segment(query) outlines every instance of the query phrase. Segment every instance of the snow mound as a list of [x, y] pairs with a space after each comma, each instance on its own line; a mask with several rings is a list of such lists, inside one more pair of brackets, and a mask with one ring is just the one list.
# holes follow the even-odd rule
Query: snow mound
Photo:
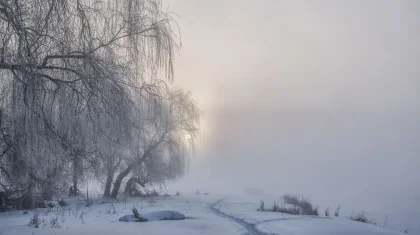
[[120, 218], [119, 221], [132, 222], [144, 222], [148, 221], [167, 220], [183, 220], [185, 219], [185, 215], [179, 212], [175, 211], [154, 211], [156, 212], [140, 213], [140, 217], [141, 217], [140, 221], [133, 215], [126, 215]]
[[125, 215], [119, 219], [119, 221], [132, 222], [137, 222], [137, 219], [133, 216], [135, 215]]

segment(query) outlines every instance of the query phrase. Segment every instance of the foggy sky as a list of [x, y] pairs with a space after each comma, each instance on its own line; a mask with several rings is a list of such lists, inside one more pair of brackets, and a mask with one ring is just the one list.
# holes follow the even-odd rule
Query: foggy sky
[[[396, 197], [403, 197], [407, 204], [399, 203], [400, 214], [408, 213], [411, 203], [420, 202], [420, 94], [420, 2], [415, 0], [397, 1], [364, 1], [295, 1], [267, 0], [260, 1], [230, 0], [199, 1], [195, 0], [163, 0], [164, 5], [179, 15], [178, 21], [181, 31], [182, 48], [175, 64], [175, 85], [190, 90], [203, 111], [202, 136], [199, 142], [197, 154], [193, 157], [190, 172], [180, 183], [191, 190], [195, 187], [217, 191], [238, 191], [251, 187], [280, 195], [287, 192], [307, 195], [322, 206], [339, 203], [355, 209], [349, 212], [364, 209], [386, 214], [395, 213], [387, 205], [394, 203]], [[420, 217], [420, 207], [410, 211]]]

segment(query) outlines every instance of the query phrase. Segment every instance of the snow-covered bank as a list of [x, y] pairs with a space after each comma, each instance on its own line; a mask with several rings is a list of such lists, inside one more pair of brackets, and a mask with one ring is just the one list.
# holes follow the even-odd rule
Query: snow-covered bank
[[[24, 215], [22, 211], [17, 211], [2, 213], [0, 215], [0, 235], [41, 234], [53, 235], [58, 234], [62, 235], [81, 234], [90, 235], [94, 234], [109, 235], [120, 234], [129, 235], [148, 234], [152, 235], [165, 234], [169, 233], [173, 235], [184, 234], [196, 234], [200, 233], [207, 234], [243, 234], [243, 230], [240, 226], [222, 218], [212, 215], [207, 209], [207, 205], [217, 199], [211, 197], [190, 195], [178, 197], [175, 196], [164, 199], [155, 199], [156, 203], [147, 200], [131, 199], [126, 203], [113, 203], [95, 204], [90, 207], [85, 207], [85, 202], [81, 201], [79, 203], [80, 208], [77, 216], [75, 216], [77, 206], [76, 201], [71, 201], [69, 206], [73, 208], [73, 212], [66, 210], [64, 214], [64, 222], [62, 222], [61, 213], [55, 212], [49, 212], [47, 215], [43, 210], [40, 214], [40, 218], [45, 220], [46, 224], [41, 223], [39, 228], [28, 227], [29, 219], [33, 216], [34, 211], [29, 211], [29, 213]], [[140, 213], [145, 213], [164, 210], [168, 210], [179, 211], [188, 218], [184, 220], [168, 221], [152, 221], [144, 223], [128, 223], [118, 221], [121, 216], [128, 214], [132, 214], [132, 207], [136, 207]], [[57, 215], [61, 228], [51, 228], [50, 224], [51, 218], [55, 218]], [[81, 213], [84, 213], [83, 219], [84, 223], [80, 217]]]
[[[36, 211], [29, 211], [28, 215], [20, 211], [9, 212], [0, 214], [0, 235], [35, 234], [89, 234], [100, 233], [104, 235], [119, 233], [126, 235], [135, 234], [232, 234], [280, 234], [293, 235], [332, 234], [359, 234], [366, 235], [370, 234], [379, 235], [401, 234], [401, 233], [367, 224], [359, 223], [342, 218], [328, 218], [308, 216], [289, 215], [278, 213], [256, 211], [260, 199], [253, 197], [227, 197], [186, 194], [179, 196], [174, 196], [152, 200], [131, 199], [127, 202], [95, 204], [90, 207], [85, 207], [83, 201], [69, 200], [70, 204], [65, 210], [50, 212], [46, 213], [46, 209], [41, 211], [39, 217], [43, 221], [38, 228], [31, 227], [27, 224]], [[131, 214], [132, 207], [137, 208], [141, 214], [152, 215], [157, 211], [176, 211], [185, 215], [187, 219], [183, 220], [164, 221], [154, 220], [143, 223], [128, 223], [118, 221], [120, 217]], [[50, 222], [56, 217], [60, 228], [52, 228]]]
[[[324, 217], [310, 216], [292, 215], [273, 212], [261, 212], [256, 210], [259, 206], [259, 202], [253, 197], [247, 197], [230, 197], [221, 202], [218, 206], [219, 210], [227, 214], [235, 217], [252, 224], [259, 230], [267, 234], [304, 235], [327, 234], [362, 234], [360, 235], [379, 234], [404, 234], [401, 232], [383, 228], [369, 224], [352, 221], [343, 217]], [[262, 199], [269, 201], [274, 199], [273, 198], [267, 197]]]

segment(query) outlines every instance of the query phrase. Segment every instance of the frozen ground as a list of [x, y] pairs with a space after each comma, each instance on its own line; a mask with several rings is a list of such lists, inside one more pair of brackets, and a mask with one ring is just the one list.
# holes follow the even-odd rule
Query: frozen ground
[[[260, 198], [250, 197], [225, 197], [218, 195], [207, 196], [203, 195], [184, 194], [180, 196], [161, 197], [150, 200], [130, 199], [126, 202], [108, 202], [101, 204], [95, 204], [90, 207], [85, 207], [85, 202], [74, 199], [68, 199], [70, 205], [66, 209], [56, 210], [47, 213], [46, 209], [40, 210], [40, 218], [44, 221], [39, 228], [29, 227], [28, 224], [35, 211], [29, 211], [27, 215], [20, 211], [9, 212], [0, 214], [0, 235], [18, 235], [57, 234], [63, 235], [70, 234], [95, 234], [107, 235], [122, 234], [126, 235], [135, 234], [169, 234], [173, 235], [182, 234], [245, 234], [256, 235], [275, 234], [294, 235], [343, 234], [347, 235], [351, 234], [366, 235], [370, 234], [379, 235], [398, 234], [402, 233], [377, 227], [372, 225], [354, 222], [343, 218], [329, 218], [305, 216], [295, 216], [277, 213], [256, 211], [259, 205]], [[118, 221], [120, 217], [131, 213], [133, 207], [137, 208], [141, 214], [157, 211], [177, 211], [185, 215], [188, 219], [169, 221], [154, 221], [139, 223], [130, 223]], [[51, 221], [57, 218], [58, 224], [57, 228], [52, 228]]]

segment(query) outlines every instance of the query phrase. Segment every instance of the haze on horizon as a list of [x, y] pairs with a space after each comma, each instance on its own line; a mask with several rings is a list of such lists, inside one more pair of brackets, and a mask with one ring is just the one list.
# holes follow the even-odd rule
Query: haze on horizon
[[190, 172], [174, 187], [190, 190], [200, 188], [217, 192], [243, 192], [247, 188], [258, 188], [273, 194], [293, 193], [306, 195], [321, 206], [343, 204], [348, 212], [367, 210], [383, 216], [396, 214], [393, 223], [413, 226], [420, 217], [420, 186], [418, 182], [420, 169], [420, 97], [419, 93], [420, 85], [420, 2], [414, 0], [408, 1], [335, 1], [331, 0], [317, 1], [242, 1], [236, 0], [224, 1], [164, 0], [163, 4], [178, 14], [182, 40], [182, 48], [175, 64], [175, 85], [190, 90], [203, 111], [202, 132], [196, 155], [192, 159]]

